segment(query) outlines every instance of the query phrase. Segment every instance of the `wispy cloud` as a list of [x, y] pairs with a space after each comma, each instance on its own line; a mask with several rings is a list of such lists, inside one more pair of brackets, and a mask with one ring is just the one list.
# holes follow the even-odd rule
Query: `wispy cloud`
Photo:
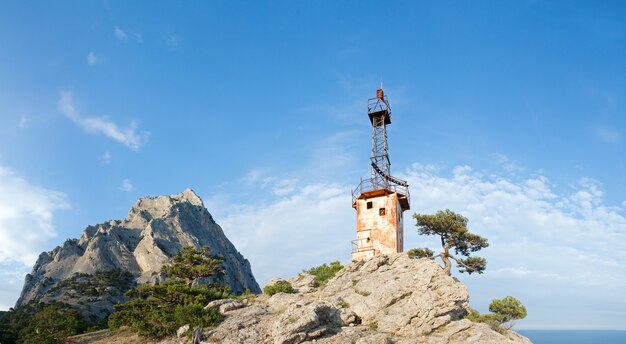
[[133, 185], [129, 179], [124, 179], [118, 189], [124, 192], [131, 192], [135, 190]]
[[124, 30], [121, 28], [115, 25], [114, 30], [114, 34], [117, 39], [121, 41], [130, 41], [134, 40], [136, 43], [141, 44], [143, 43], [143, 37], [140, 32], [135, 32]]
[[21, 115], [18, 123], [18, 127], [21, 129], [24, 129], [28, 127], [30, 122], [30, 121], [27, 115]]
[[102, 164], [105, 165], [109, 164], [111, 162], [112, 156], [110, 152], [109, 151], [105, 151], [101, 157], [99, 159]]
[[84, 116], [79, 113], [74, 104], [73, 93], [64, 91], [57, 103], [58, 109], [68, 118], [84, 130], [90, 133], [102, 134], [112, 139], [121, 143], [134, 150], [138, 150], [147, 140], [148, 134], [146, 133], [139, 134], [135, 123], [133, 122], [125, 128], [120, 128], [117, 124], [102, 117]]
[[180, 40], [179, 36], [173, 33], [167, 33], [163, 35], [163, 40], [166, 46], [170, 48], [171, 49], [173, 49], [179, 46], [180, 42]]
[[23, 177], [5, 167], [0, 166], [0, 262], [11, 260], [20, 262], [25, 265], [32, 265], [40, 252], [47, 248], [48, 240], [56, 236], [56, 232], [53, 223], [53, 218], [55, 211], [69, 207], [66, 194], [37, 186], [32, 184]]
[[620, 143], [621, 139], [621, 135], [618, 131], [611, 129], [610, 129], [603, 127], [599, 127], [596, 132], [597, 136], [603, 141], [607, 143], [613, 144], [617, 144]]
[[100, 61], [98, 57], [91, 51], [90, 51], [87, 56], [86, 59], [87, 63], [89, 66], [93, 66], [99, 63]]
[[120, 28], [116, 26], [114, 28], [114, 33], [116, 38], [120, 40], [126, 40], [128, 39], [128, 35], [125, 31]]

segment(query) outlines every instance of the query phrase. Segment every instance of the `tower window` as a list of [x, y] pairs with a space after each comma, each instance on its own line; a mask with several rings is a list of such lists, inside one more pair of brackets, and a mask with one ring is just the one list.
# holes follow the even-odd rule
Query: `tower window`
[[379, 208], [379, 215], [382, 216], [386, 214], [386, 210], [383, 206], [383, 208]]
[[367, 209], [371, 209], [373, 206], [372, 201], [368, 201], [367, 204]]

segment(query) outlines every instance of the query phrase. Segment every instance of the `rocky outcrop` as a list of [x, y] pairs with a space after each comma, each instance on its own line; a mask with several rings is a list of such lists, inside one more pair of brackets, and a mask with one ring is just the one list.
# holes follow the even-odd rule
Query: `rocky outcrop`
[[[468, 343], [495, 344], [507, 343], [514, 344], [531, 343], [528, 339], [511, 331], [496, 332], [486, 324], [469, 322], [463, 318], [469, 310], [468, 292], [465, 286], [457, 280], [446, 275], [436, 263], [426, 259], [414, 260], [403, 254], [381, 256], [348, 265], [322, 288], [318, 287], [310, 275], [304, 274], [287, 280], [299, 291], [294, 294], [277, 293], [271, 297], [264, 295], [248, 300], [242, 305], [224, 310], [224, 321], [216, 328], [205, 332], [203, 341], [208, 343], [239, 344], [253, 343], [294, 344], [311, 342], [333, 344], [444, 344]], [[218, 302], [214, 307], [221, 307], [230, 302]]]
[[111, 305], [118, 300], [121, 293], [105, 293], [101, 291], [92, 292], [91, 295], [70, 295], [66, 292], [59, 292], [58, 284], [78, 274], [92, 275], [102, 271], [120, 270], [131, 272], [135, 282], [140, 284], [157, 281], [163, 278], [159, 271], [183, 246], [207, 246], [212, 254], [223, 259], [224, 274], [214, 277], [212, 281], [217, 281], [228, 285], [236, 295], [248, 289], [254, 293], [259, 293], [260, 289], [252, 274], [249, 262], [236, 249], [213, 219], [199, 197], [190, 189], [188, 189], [178, 195], [141, 198], [130, 210], [126, 219], [109, 221], [102, 224], [87, 227], [79, 239], [68, 240], [62, 245], [49, 252], [41, 253], [31, 273], [26, 276], [25, 284], [16, 306], [22, 306], [34, 300], [46, 301], [59, 300], [82, 308], [86, 305], [97, 308], [89, 313], [99, 316], [112, 310]]

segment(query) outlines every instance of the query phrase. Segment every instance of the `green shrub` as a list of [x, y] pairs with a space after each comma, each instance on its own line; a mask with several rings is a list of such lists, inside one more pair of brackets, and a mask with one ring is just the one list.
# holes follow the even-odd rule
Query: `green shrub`
[[57, 303], [44, 306], [42, 310], [36, 313], [30, 318], [28, 326], [19, 331], [19, 341], [22, 343], [58, 343], [63, 342], [64, 338], [81, 333], [87, 328], [87, 324], [77, 310], [70, 306]]
[[427, 248], [414, 248], [406, 252], [410, 259], [428, 258], [432, 258], [434, 256], [434, 252], [431, 250]]
[[279, 281], [278, 283], [266, 285], [263, 289], [263, 292], [268, 295], [271, 296], [273, 295], [281, 292], [286, 293], [295, 293], [294, 289], [290, 283], [285, 281]]
[[493, 299], [489, 306], [489, 310], [494, 313], [488, 314], [480, 314], [477, 310], [471, 309], [469, 314], [465, 318], [474, 322], [480, 322], [488, 324], [495, 330], [502, 332], [513, 327], [513, 320], [524, 319], [527, 315], [526, 309], [520, 301], [511, 296], [508, 296], [503, 299]]
[[201, 327], [211, 327], [219, 324], [222, 320], [222, 316], [218, 310], [214, 308], [206, 308], [202, 305], [198, 304], [192, 304], [190, 305], [180, 305], [175, 309], [174, 316], [177, 327], [189, 324], [190, 328]]
[[509, 329], [514, 325], [512, 321], [525, 318], [527, 315], [527, 311], [524, 305], [520, 301], [515, 298], [511, 296], [508, 296], [503, 299], [495, 299], [491, 302], [489, 306], [489, 310], [495, 314], [496, 320], [499, 324], [507, 329]]
[[104, 296], [107, 292], [107, 288], [114, 288], [111, 292], [121, 294], [131, 288], [134, 283], [133, 275], [128, 271], [120, 269], [113, 269], [109, 270], [96, 271], [93, 275], [84, 273], [74, 273], [71, 277], [60, 282], [50, 289], [47, 293], [54, 294], [63, 291], [68, 292], [72, 290], [88, 296]]
[[314, 276], [316, 281], [318, 285], [323, 286], [331, 279], [335, 276], [337, 272], [343, 268], [343, 265], [338, 261], [333, 261], [328, 266], [325, 262], [323, 265], [309, 269], [306, 272]]
[[14, 309], [12, 308], [0, 318], [0, 343], [6, 344], [17, 343], [62, 343], [65, 337], [82, 333], [87, 329], [88, 324], [78, 311], [72, 306], [58, 302], [44, 303], [38, 303], [32, 302], [28, 304]]

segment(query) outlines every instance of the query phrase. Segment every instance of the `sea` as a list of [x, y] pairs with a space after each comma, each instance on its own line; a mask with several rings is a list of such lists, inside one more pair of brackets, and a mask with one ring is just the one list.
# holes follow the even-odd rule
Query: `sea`
[[528, 338], [535, 344], [626, 344], [626, 331], [616, 330], [514, 330], [518, 333]]

